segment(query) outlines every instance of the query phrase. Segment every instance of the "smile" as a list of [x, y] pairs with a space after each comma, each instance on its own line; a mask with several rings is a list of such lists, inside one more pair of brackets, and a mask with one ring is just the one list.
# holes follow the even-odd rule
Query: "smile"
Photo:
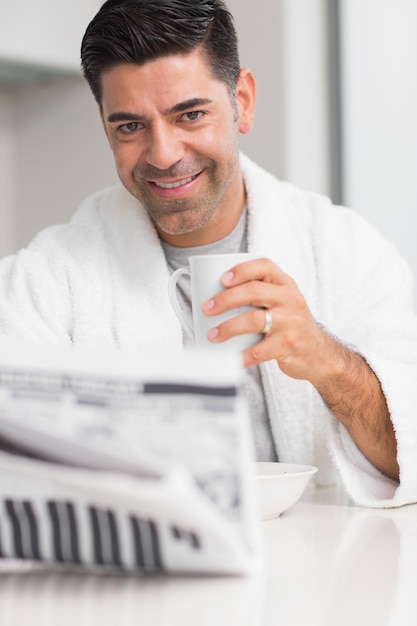
[[198, 175], [195, 175], [176, 182], [170, 183], [166, 183], [162, 182], [154, 181], [154, 184], [159, 187], [165, 189], [174, 189], [180, 187], [189, 183], [195, 179]]

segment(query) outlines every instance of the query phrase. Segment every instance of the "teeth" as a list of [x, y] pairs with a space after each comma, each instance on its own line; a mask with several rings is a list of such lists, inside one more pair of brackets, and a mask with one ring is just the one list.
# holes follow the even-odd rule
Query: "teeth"
[[196, 176], [191, 176], [193, 177], [190, 177], [174, 183], [166, 183], [155, 181], [155, 184], [159, 187], [166, 189], [172, 189], [177, 188], [190, 182], [196, 178]]

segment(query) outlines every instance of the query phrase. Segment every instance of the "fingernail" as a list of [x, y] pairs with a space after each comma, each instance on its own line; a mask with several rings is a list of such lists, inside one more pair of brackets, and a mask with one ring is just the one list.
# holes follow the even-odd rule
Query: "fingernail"
[[223, 275], [222, 280], [223, 283], [231, 283], [234, 277], [234, 273], [232, 271], [228, 271]]
[[207, 338], [211, 341], [214, 340], [218, 337], [219, 333], [218, 329], [216, 328], [211, 328], [207, 334]]
[[202, 305], [203, 312], [204, 311], [208, 312], [214, 308], [214, 301], [215, 300], [211, 299], [207, 301]]

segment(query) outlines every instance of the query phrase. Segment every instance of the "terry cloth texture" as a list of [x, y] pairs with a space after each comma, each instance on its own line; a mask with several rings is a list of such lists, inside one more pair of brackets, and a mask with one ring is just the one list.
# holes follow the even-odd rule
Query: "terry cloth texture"
[[[359, 451], [344, 428], [326, 407], [311, 383], [285, 377], [274, 360], [261, 365], [261, 369], [273, 436], [280, 461], [316, 465], [319, 469], [317, 480], [322, 485], [341, 479], [352, 498], [359, 504], [378, 507], [397, 506], [417, 500], [417, 318], [413, 310], [411, 272], [393, 247], [352, 210], [333, 205], [321, 195], [301, 191], [290, 184], [281, 182], [242, 155], [241, 160], [248, 197], [248, 250], [270, 258], [296, 281], [316, 319], [341, 341], [354, 347], [367, 361], [378, 377], [387, 400], [397, 437], [401, 480], [400, 485], [379, 473]], [[136, 349], [168, 346], [182, 350], [182, 329], [169, 303], [167, 287], [169, 272], [158, 236], [143, 207], [119, 185], [96, 194], [86, 200], [68, 224], [49, 228], [39, 234], [28, 247], [0, 262], [0, 336], [58, 346], [71, 344], [97, 348]]]

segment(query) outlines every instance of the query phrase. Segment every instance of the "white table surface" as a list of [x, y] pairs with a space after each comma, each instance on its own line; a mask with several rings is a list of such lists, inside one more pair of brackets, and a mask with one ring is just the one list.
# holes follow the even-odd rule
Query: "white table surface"
[[148, 579], [49, 573], [11, 562], [0, 564], [0, 626], [134, 626], [417, 626], [417, 505], [387, 510], [364, 509], [352, 506], [342, 492], [332, 489], [308, 490], [298, 503], [278, 519], [261, 523], [265, 542], [265, 565], [262, 574], [239, 578], [166, 578]]

